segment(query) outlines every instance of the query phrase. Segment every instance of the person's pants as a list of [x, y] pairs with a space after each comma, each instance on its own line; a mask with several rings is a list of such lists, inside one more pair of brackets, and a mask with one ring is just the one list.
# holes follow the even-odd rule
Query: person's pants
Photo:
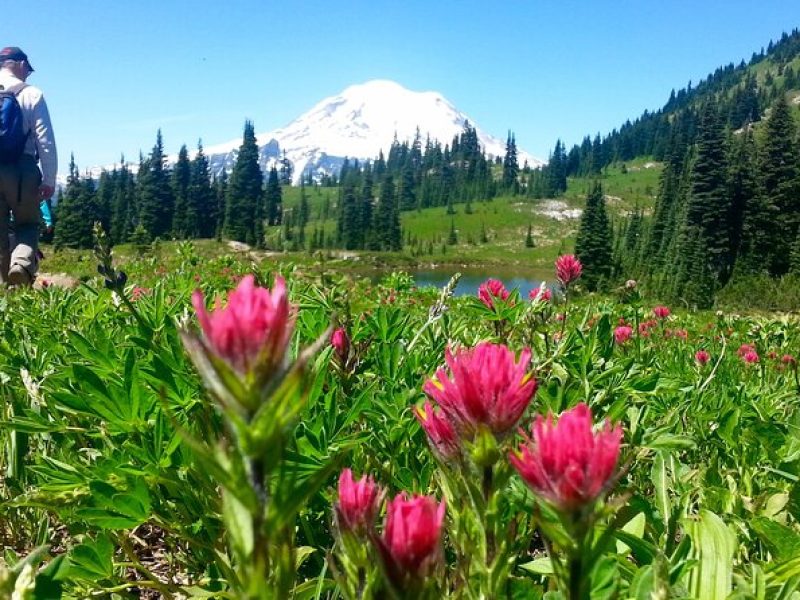
[[[0, 164], [0, 283], [6, 283], [10, 266], [19, 266], [26, 269], [33, 278], [37, 269], [37, 259], [36, 255], [38, 246], [40, 213], [39, 206], [39, 187], [41, 183], [41, 175], [35, 158], [29, 155], [23, 155], [17, 164]], [[9, 244], [9, 214], [14, 216], [16, 246], [12, 249]]]

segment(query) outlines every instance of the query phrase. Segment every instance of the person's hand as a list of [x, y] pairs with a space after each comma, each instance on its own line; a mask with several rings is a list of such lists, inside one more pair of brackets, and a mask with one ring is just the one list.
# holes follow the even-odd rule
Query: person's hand
[[41, 184], [38, 189], [39, 197], [41, 199], [47, 199], [51, 198], [55, 191], [53, 187], [45, 184]]

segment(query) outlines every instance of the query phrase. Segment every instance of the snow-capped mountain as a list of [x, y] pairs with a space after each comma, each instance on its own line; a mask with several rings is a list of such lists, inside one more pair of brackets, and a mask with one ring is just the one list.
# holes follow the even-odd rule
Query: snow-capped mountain
[[[467, 121], [476, 129], [480, 143], [488, 155], [503, 157], [505, 153], [505, 142], [482, 131], [473, 121], [437, 92], [413, 92], [392, 81], [374, 80], [363, 84], [350, 86], [337, 95], [326, 98], [288, 125], [274, 131], [257, 135], [262, 168], [270, 168], [284, 153], [294, 166], [294, 179], [298, 183], [301, 176], [310, 170], [315, 176], [338, 171], [346, 157], [362, 161], [376, 158], [382, 149], [386, 156], [395, 136], [399, 142], [412, 141], [419, 128], [423, 143], [427, 136], [444, 144], [450, 144], [454, 136], [462, 132]], [[210, 147], [205, 149], [215, 173], [233, 166], [241, 139]], [[527, 161], [531, 167], [541, 166], [543, 162], [518, 148], [518, 161], [521, 166]]]
[[[337, 173], [346, 158], [362, 161], [375, 159], [382, 149], [386, 157], [395, 136], [399, 142], [412, 141], [418, 128], [423, 142], [427, 137], [444, 145], [451, 143], [454, 137], [462, 132], [467, 121], [475, 128], [484, 151], [493, 157], [505, 155], [505, 141], [492, 136], [481, 130], [479, 126], [438, 92], [414, 92], [392, 81], [374, 80], [361, 84], [350, 86], [339, 94], [326, 98], [285, 127], [256, 135], [260, 153], [260, 166], [266, 171], [285, 155], [292, 163], [295, 183], [299, 183], [301, 177], [310, 171], [316, 178], [324, 174]], [[213, 175], [219, 175], [223, 169], [230, 171], [235, 163], [241, 137], [226, 143], [205, 147]], [[520, 167], [527, 162], [532, 167], [540, 166], [544, 162], [517, 147]], [[93, 175], [99, 175], [100, 168], [88, 170]], [[177, 155], [169, 157], [169, 162], [175, 162]]]

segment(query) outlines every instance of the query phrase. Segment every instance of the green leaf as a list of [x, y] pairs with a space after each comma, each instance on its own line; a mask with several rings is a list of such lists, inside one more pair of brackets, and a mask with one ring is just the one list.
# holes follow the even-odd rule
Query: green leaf
[[295, 568], [299, 569], [308, 557], [312, 555], [317, 549], [309, 546], [300, 546], [295, 549]]
[[34, 600], [59, 600], [62, 596], [62, 580], [67, 571], [68, 563], [66, 556], [62, 554], [53, 559], [42, 569], [38, 573], [35, 581]]
[[95, 584], [97, 580], [110, 578], [113, 573], [113, 565], [112, 561], [113, 551], [113, 546], [105, 534], [101, 534], [94, 540], [89, 540], [73, 548], [69, 555], [69, 565], [65, 575], [69, 578], [83, 579]]
[[[643, 538], [646, 522], [646, 517], [644, 512], [639, 512], [621, 528], [622, 531], [639, 539]], [[624, 543], [618, 538], [616, 545], [617, 553], [622, 554], [626, 554], [631, 551], [630, 547]]]
[[223, 520], [233, 549], [241, 563], [246, 564], [252, 554], [254, 542], [253, 519], [245, 506], [229, 490], [223, 489]]
[[538, 575], [554, 575], [555, 572], [551, 561], [549, 557], [541, 557], [520, 565], [519, 568], [531, 573]]
[[732, 566], [737, 547], [736, 537], [720, 517], [708, 510], [701, 510], [699, 518], [687, 518], [682, 523], [692, 542], [692, 557], [699, 562], [688, 573], [688, 586], [693, 597], [709, 600], [725, 600], [732, 590]]
[[662, 433], [653, 439], [643, 441], [643, 446], [655, 450], [682, 450], [694, 448], [696, 444], [693, 438], [683, 435]]
[[619, 576], [616, 559], [610, 556], [605, 556], [597, 562], [591, 574], [592, 587], [590, 597], [594, 600], [609, 600], [617, 597], [619, 585]]
[[778, 562], [782, 562], [790, 559], [796, 556], [800, 556], [800, 535], [790, 527], [781, 524], [766, 517], [755, 517], [750, 520], [750, 525], [758, 536]]
[[654, 485], [656, 500], [656, 505], [662, 519], [664, 532], [669, 531], [669, 523], [672, 510], [669, 492], [672, 482], [667, 472], [665, 454], [662, 450], [655, 455], [651, 474], [651, 478]]

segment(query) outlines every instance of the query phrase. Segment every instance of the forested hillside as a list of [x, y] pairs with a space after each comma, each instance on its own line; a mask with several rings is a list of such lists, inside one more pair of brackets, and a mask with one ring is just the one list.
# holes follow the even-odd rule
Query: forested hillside
[[656, 293], [698, 305], [710, 303], [715, 293], [735, 278], [762, 275], [781, 277], [800, 268], [800, 139], [797, 132], [800, 109], [800, 32], [794, 30], [752, 57], [750, 62], [722, 67], [701, 82], [672, 93], [664, 108], [654, 113], [647, 112], [604, 137], [587, 138], [567, 152], [558, 140], [548, 166], [532, 176], [528, 189], [534, 196], [548, 196], [561, 191], [552, 184], [570, 177], [599, 178], [609, 165], [647, 156], [664, 164], [653, 209], [636, 209], [616, 230], [614, 273], [621, 278], [633, 277], [647, 281]]

